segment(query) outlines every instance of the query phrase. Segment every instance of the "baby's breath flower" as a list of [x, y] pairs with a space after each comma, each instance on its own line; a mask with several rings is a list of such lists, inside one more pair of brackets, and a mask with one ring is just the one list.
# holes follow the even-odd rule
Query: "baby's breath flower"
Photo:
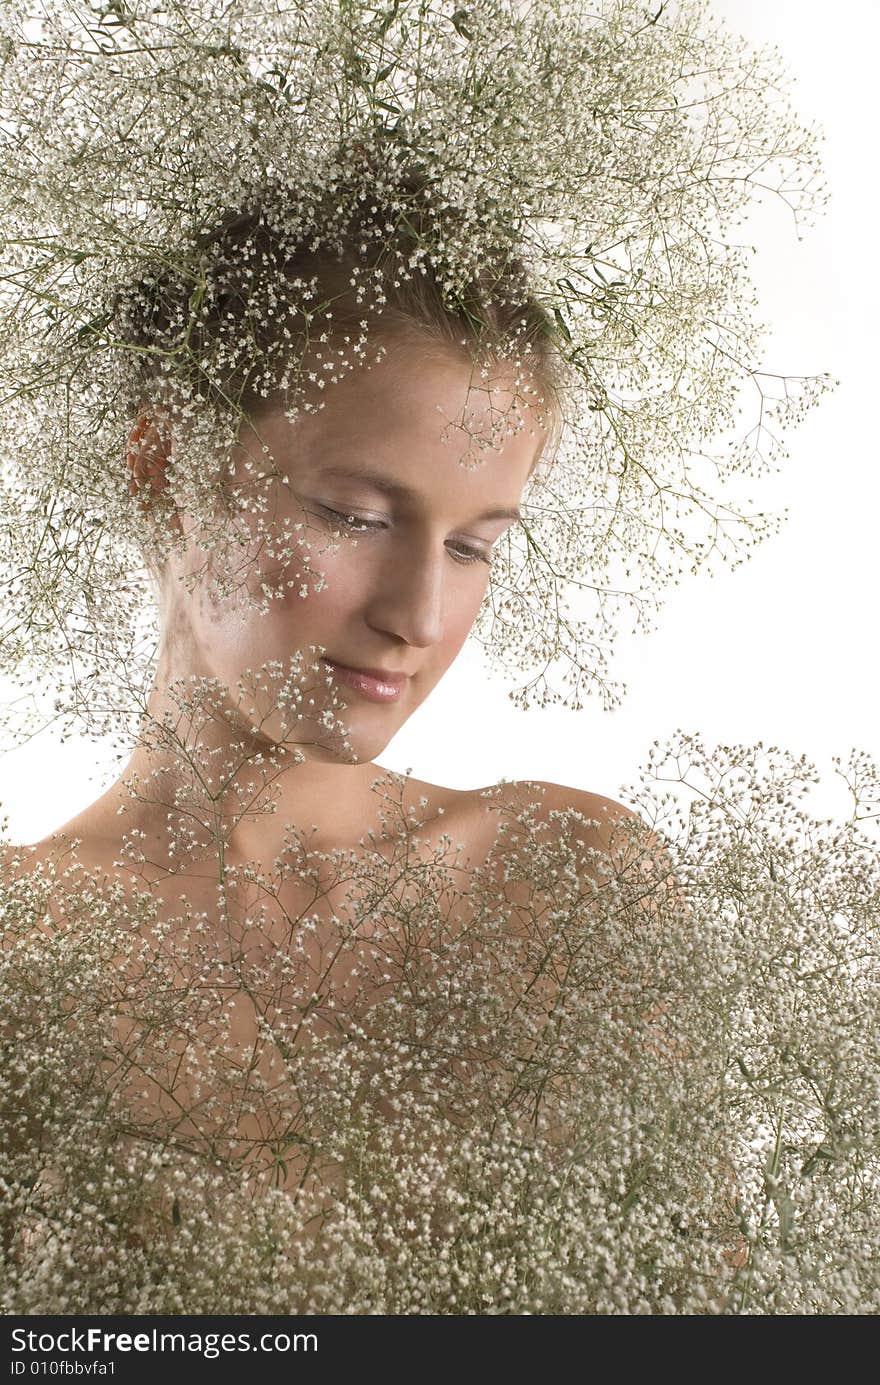
[[[136, 717], [154, 769], [125, 777], [130, 799], [153, 812], [125, 831], [111, 871], [84, 866], [75, 837], [36, 865], [4, 841], [0, 888], [0, 1310], [10, 1313], [845, 1313], [878, 1311], [880, 1108], [877, 765], [854, 752], [846, 771], [857, 809], [831, 832], [794, 806], [814, 767], [772, 748], [706, 747], [683, 733], [649, 769], [696, 792], [680, 817], [672, 793], [633, 792], [641, 810], [601, 852], [581, 813], [545, 809], [503, 783], [482, 793], [498, 831], [485, 859], [463, 865], [464, 831], [433, 832], [428, 795], [406, 803], [406, 775], [375, 778], [381, 832], [323, 851], [317, 825], [282, 822], [271, 862], [240, 859], [235, 828], [279, 816], [278, 776], [302, 765], [303, 721], [314, 723], [340, 762], [357, 760], [321, 645], [245, 669], [235, 688], [202, 674], [170, 680], [161, 717], [144, 715], [155, 660], [156, 572], [182, 546], [174, 518], [193, 517], [205, 563], [184, 580], [242, 620], [325, 590], [313, 525], [275, 520], [279, 466], [266, 445], [233, 475], [228, 462], [243, 419], [279, 398], [291, 423], [321, 410], [339, 382], [382, 361], [412, 326], [470, 354], [475, 384], [491, 403], [485, 429], [456, 418], [468, 468], [537, 415], [555, 430], [491, 575], [477, 633], [502, 664], [535, 663], [522, 703], [552, 701], [551, 666], [561, 660], [574, 707], [586, 680], [607, 691], [604, 651], [634, 571], [654, 592], [675, 574], [661, 550], [699, 566], [737, 519], [754, 542], [764, 531], [702, 488], [699, 457], [721, 478], [765, 464], [767, 391], [739, 227], [757, 176], [804, 218], [820, 204], [814, 138], [775, 98], [776, 60], [727, 35], [696, 0], [646, 13], [642, 3], [404, 0], [391, 6], [267, 0], [135, 1], [101, 10], [44, 0], [39, 20], [14, 1], [0, 4], [0, 226], [0, 569], [11, 614], [0, 635], [0, 669], [61, 684], [55, 713], [101, 731]], [[172, 487], [144, 510], [119, 460], [140, 409], [174, 437]], [[763, 428], [721, 459], [707, 449], [733, 422], [743, 381], [761, 396]], [[794, 422], [822, 383], [781, 381], [780, 415]], [[286, 575], [252, 579], [258, 548]], [[711, 543], [685, 531], [694, 515], [708, 517]], [[324, 551], [356, 540], [334, 529]], [[599, 614], [575, 609], [587, 589]]]
[[[880, 1209], [880, 1045], [877, 1022], [878, 771], [861, 755], [844, 770], [858, 806], [832, 836], [795, 803], [813, 768], [772, 748], [712, 747], [682, 733], [650, 761], [639, 797], [644, 818], [624, 818], [614, 852], [598, 852], [497, 795], [509, 831], [463, 885], [448, 841], [416, 859], [403, 837], [394, 852], [316, 852], [347, 890], [347, 907], [321, 916], [322, 980], [296, 960], [302, 920], [290, 917], [292, 957], [265, 910], [221, 911], [228, 935], [181, 903], [178, 916], [161, 915], [149, 894], [129, 897], [106, 878], [45, 863], [25, 876], [0, 874], [0, 1033], [12, 1059], [1, 1064], [3, 1311], [31, 1313], [864, 1313], [880, 1308], [877, 1250]], [[230, 1007], [246, 998], [256, 1023], [244, 1046], [234, 1034]], [[497, 867], [517, 889], [516, 931], [498, 900]], [[251, 867], [256, 899], [283, 898], [281, 879]], [[700, 808], [685, 812], [665, 787], [677, 774]], [[402, 778], [389, 773], [383, 789], [403, 817]], [[34, 927], [50, 898], [65, 926]], [[307, 878], [285, 857], [287, 884]]]
[[[221, 505], [229, 449], [253, 406], [280, 392], [292, 418], [315, 411], [376, 343], [380, 360], [389, 327], [429, 311], [436, 333], [471, 352], [477, 380], [488, 380], [490, 359], [503, 358], [516, 378], [515, 401], [478, 434], [461, 418], [468, 467], [523, 422], [526, 402], [552, 427], [517, 524], [499, 542], [475, 635], [498, 666], [527, 680], [511, 697], [523, 706], [560, 701], [579, 708], [583, 692], [601, 691], [607, 707], [621, 700], [606, 660], [627, 606], [644, 627], [664, 585], [717, 556], [728, 562], [779, 526], [716, 490], [735, 473], [765, 470], [779, 450], [779, 426], [799, 419], [828, 381], [774, 377], [764, 370], [742, 226], [754, 190], [775, 190], [802, 228], [824, 201], [815, 130], [802, 129], [787, 105], [775, 53], [751, 50], [693, 0], [663, 6], [648, 20], [641, 0], [585, 6], [578, 0], [483, 0], [465, 13], [450, 0], [404, 0], [380, 14], [372, 6], [324, 0], [201, 0], [134, 0], [83, 16], [70, 0], [43, 0], [38, 13], [9, 0], [0, 7], [0, 126], [3, 130], [0, 286], [0, 569], [19, 616], [0, 642], [0, 668], [14, 677], [67, 679], [62, 713], [104, 733], [132, 712], [116, 689], [123, 670], [133, 686], [149, 678], [156, 631], [152, 571], [175, 547], [167, 493], [145, 513], [121, 462], [137, 410], [164, 407], [185, 444], [175, 456], [175, 501], [198, 521], [221, 595], [237, 587], [238, 518], [250, 514], [274, 545], [258, 487], [277, 483], [278, 467]], [[744, 388], [756, 401], [757, 426], [731, 447]], [[314, 582], [304, 535], [297, 589], [307, 596]], [[342, 253], [337, 285], [327, 279], [328, 258]], [[273, 596], [250, 593], [260, 610]]]

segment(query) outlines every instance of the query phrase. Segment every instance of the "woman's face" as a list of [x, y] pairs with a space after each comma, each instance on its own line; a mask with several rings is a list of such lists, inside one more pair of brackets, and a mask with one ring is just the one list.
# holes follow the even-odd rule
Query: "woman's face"
[[[297, 744], [309, 758], [369, 761], [378, 755], [452, 664], [476, 618], [487, 587], [493, 544], [514, 521], [522, 491], [546, 436], [531, 410], [519, 400], [523, 426], [484, 450], [472, 447], [472, 435], [488, 437], [491, 421], [513, 401], [508, 375], [483, 383], [466, 359], [417, 347], [393, 352], [372, 368], [352, 371], [324, 392], [324, 407], [291, 423], [281, 407], [268, 407], [244, 426], [233, 454], [232, 482], [260, 499], [260, 522], [245, 510], [241, 520], [250, 539], [245, 566], [248, 590], [272, 594], [264, 612], [242, 598], [212, 596], [209, 585], [190, 593], [177, 583], [169, 658], [174, 677], [190, 671], [215, 676], [236, 695], [237, 679], [273, 659], [289, 671], [291, 656], [303, 650], [307, 673], [297, 681], [303, 687], [302, 720], [285, 728], [279, 710], [276, 681], [261, 679], [267, 690], [237, 706], [239, 715], [262, 740]], [[386, 677], [351, 676], [345, 670], [385, 671]], [[273, 535], [269, 546], [258, 541], [261, 527]], [[463, 456], [481, 459], [478, 465], [461, 466]], [[290, 557], [283, 553], [283, 535], [289, 536]], [[330, 708], [337, 722], [322, 718]], [[340, 723], [349, 744], [340, 741]]]

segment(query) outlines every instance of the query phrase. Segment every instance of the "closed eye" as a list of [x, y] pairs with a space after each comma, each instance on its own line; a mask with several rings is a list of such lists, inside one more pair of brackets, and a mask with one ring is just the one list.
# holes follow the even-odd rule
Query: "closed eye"
[[338, 521], [349, 529], [358, 530], [380, 529], [385, 527], [384, 521], [375, 521], [364, 518], [351, 513], [343, 513], [323, 505], [319, 507], [326, 516]]
[[[320, 508], [324, 516], [335, 523], [343, 525], [353, 532], [365, 532], [381, 530], [387, 527], [386, 521], [373, 520], [350, 513], [341, 512], [321, 504]], [[486, 550], [465, 544], [459, 543], [454, 550], [450, 546], [448, 550], [455, 561], [464, 564], [470, 564], [479, 560], [491, 566], [492, 556], [492, 549]]]

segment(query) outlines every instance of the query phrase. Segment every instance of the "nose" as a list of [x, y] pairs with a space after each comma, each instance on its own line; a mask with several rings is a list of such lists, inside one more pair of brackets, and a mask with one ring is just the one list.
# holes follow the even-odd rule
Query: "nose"
[[389, 552], [380, 572], [376, 574], [366, 607], [366, 618], [371, 627], [384, 634], [390, 634], [410, 645], [427, 648], [440, 640], [443, 628], [444, 564], [445, 553], [428, 552], [425, 545]]

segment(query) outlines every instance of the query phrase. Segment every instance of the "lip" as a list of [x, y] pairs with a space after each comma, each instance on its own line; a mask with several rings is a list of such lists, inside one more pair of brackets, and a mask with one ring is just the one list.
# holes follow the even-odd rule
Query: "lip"
[[367, 669], [350, 667], [322, 657], [322, 661], [332, 669], [337, 679], [370, 700], [385, 703], [396, 700], [400, 695], [409, 675], [371, 668]]

